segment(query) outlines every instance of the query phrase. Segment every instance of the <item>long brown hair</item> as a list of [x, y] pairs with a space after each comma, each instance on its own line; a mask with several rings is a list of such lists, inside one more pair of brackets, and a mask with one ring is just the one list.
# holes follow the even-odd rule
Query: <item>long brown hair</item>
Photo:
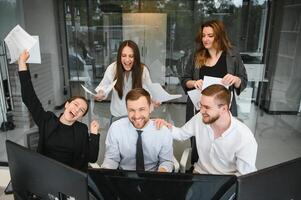
[[120, 45], [118, 50], [117, 59], [117, 67], [115, 76], [114, 80], [118, 79], [114, 87], [116, 90], [120, 99], [122, 99], [124, 82], [125, 70], [122, 64], [121, 59], [122, 51], [126, 46], [130, 47], [133, 51], [134, 55], [134, 61], [132, 69], [131, 68], [132, 74], [132, 89], [137, 88], [142, 88], [142, 74], [144, 65], [140, 62], [140, 54], [139, 49], [136, 43], [130, 40], [124, 40]]
[[223, 22], [216, 20], [212, 20], [206, 22], [200, 27], [197, 35], [195, 39], [195, 41], [199, 46], [199, 47], [196, 52], [195, 57], [195, 66], [199, 68], [203, 66], [210, 57], [211, 57], [208, 50], [204, 47], [202, 40], [203, 34], [203, 29], [206, 27], [211, 27], [213, 30], [214, 37], [214, 41], [213, 45], [215, 49], [216, 47], [217, 52], [223, 51], [227, 51], [228, 49], [232, 47], [231, 43], [226, 32]]

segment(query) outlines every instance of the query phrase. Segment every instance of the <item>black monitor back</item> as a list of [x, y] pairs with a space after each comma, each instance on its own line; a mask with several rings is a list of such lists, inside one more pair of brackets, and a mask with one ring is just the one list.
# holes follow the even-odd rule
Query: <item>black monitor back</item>
[[95, 169], [91, 169], [88, 173], [97, 186], [104, 199], [118, 199], [122, 200], [133, 199], [141, 199], [146, 200], [159, 199], [163, 200], [168, 199], [176, 200], [187, 199], [221, 199], [227, 190], [236, 182], [236, 176], [220, 175], [204, 175], [182, 174], [168, 173], [146, 172], [125, 171], [117, 170]]
[[24, 199], [67, 199], [67, 197], [73, 197], [77, 200], [88, 200], [87, 178], [87, 174], [83, 173], [37, 153], [17, 144], [7, 140], [6, 145], [7, 150], [9, 167], [15, 200]]
[[252, 200], [254, 199], [259, 200], [265, 200], [269, 199], [276, 200], [294, 200], [301, 199], [301, 157], [296, 159], [267, 168], [245, 175], [238, 177], [237, 194], [237, 200]]

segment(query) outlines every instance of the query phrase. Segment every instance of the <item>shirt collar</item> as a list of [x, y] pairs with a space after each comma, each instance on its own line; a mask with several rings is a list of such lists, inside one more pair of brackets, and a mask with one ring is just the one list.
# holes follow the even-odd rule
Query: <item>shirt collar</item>
[[233, 131], [235, 127], [234, 117], [233, 117], [231, 113], [230, 114], [230, 121], [231, 119], [230, 123], [230, 127], [229, 125], [228, 129], [225, 130], [224, 133], [222, 133], [221, 137], [225, 137], [226, 136], [232, 132], [233, 132]]
[[145, 126], [141, 129], [136, 128], [136, 126], [135, 128], [129, 119], [129, 125], [130, 129], [135, 130], [140, 130], [144, 132], [145, 131], [147, 131], [151, 129], [152, 127], [152, 122], [150, 118], [149, 120]]
[[[230, 122], [230, 126], [224, 131], [220, 137], [224, 137], [231, 133], [234, 129], [235, 127], [235, 122], [234, 118], [231, 113], [232, 112], [229, 112], [230, 116], [230, 120], [231, 120]], [[207, 130], [208, 128], [213, 135], [213, 130], [209, 124], [205, 124], [205, 125], [207, 128]], [[202, 117], [202, 116], [200, 113], [201, 117]]]

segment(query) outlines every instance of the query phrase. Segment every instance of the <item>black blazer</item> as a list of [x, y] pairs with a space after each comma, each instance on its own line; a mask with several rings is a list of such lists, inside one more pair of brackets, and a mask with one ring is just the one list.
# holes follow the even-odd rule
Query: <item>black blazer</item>
[[[247, 76], [246, 70], [240, 55], [238, 51], [236, 49], [232, 48], [227, 51], [226, 54], [227, 73], [234, 75], [240, 78], [241, 80], [241, 84], [239, 88], [230, 87], [230, 91], [235, 91], [238, 96], [245, 88], [246, 88], [248, 79]], [[192, 90], [186, 87], [186, 82], [190, 80], [198, 80], [199, 78], [199, 68], [196, 68], [194, 62], [194, 54], [192, 54], [185, 68], [184, 74], [181, 78], [181, 84], [186, 94], [187, 94], [187, 91]], [[187, 97], [186, 117], [186, 121], [187, 121], [194, 116], [194, 106], [189, 97]], [[233, 95], [231, 108], [231, 112], [233, 116], [237, 116], [237, 107], [235, 98], [234, 93], [232, 93]]]
[[[45, 145], [50, 137], [54, 134], [56, 134], [56, 131], [59, 126], [59, 119], [54, 113], [49, 111], [45, 111], [34, 90], [31, 80], [30, 72], [28, 71], [19, 71], [19, 75], [21, 84], [21, 89], [22, 99], [25, 104], [32, 115], [34, 121], [39, 128], [39, 137], [38, 152], [44, 155], [45, 149]], [[71, 167], [78, 169], [82, 171], [87, 171], [88, 166], [88, 162], [96, 162], [98, 157], [99, 147], [99, 135], [89, 134], [87, 126], [83, 123], [77, 121], [73, 124], [75, 139], [75, 146], [73, 154], [72, 165]]]

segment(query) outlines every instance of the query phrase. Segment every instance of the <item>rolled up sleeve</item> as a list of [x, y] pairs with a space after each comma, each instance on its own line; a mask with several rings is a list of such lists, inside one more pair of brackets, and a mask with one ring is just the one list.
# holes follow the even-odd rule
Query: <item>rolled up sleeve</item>
[[167, 172], [172, 172], [173, 168], [173, 143], [172, 138], [170, 134], [171, 133], [166, 133], [165, 141], [163, 145], [162, 146], [161, 150], [159, 154], [159, 168], [161, 167], [165, 169], [166, 169]]
[[120, 161], [120, 151], [119, 149], [117, 140], [110, 128], [108, 132], [108, 133], [105, 144], [106, 146], [105, 156], [103, 164], [102, 163], [101, 168], [112, 169], [117, 169], [119, 165]]

